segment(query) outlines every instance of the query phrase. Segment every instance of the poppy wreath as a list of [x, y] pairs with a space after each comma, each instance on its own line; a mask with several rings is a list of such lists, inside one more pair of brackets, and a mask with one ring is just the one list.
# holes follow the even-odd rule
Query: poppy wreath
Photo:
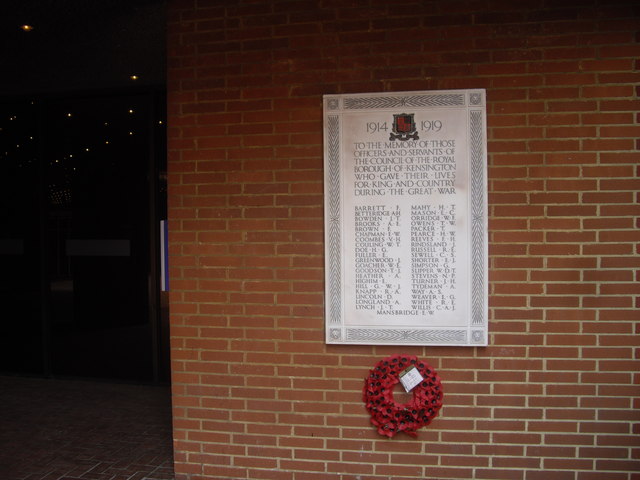
[[[437, 415], [442, 405], [443, 393], [440, 378], [434, 369], [426, 363], [411, 355], [395, 355], [380, 360], [368, 374], [363, 391], [363, 400], [371, 416], [371, 422], [382, 436], [392, 437], [397, 433], [402, 431], [413, 437], [417, 437], [416, 430], [428, 425]], [[401, 373], [410, 366], [415, 366], [424, 379], [412, 389], [412, 400], [405, 404], [397, 403], [393, 397], [393, 386], [400, 382], [399, 378]]]

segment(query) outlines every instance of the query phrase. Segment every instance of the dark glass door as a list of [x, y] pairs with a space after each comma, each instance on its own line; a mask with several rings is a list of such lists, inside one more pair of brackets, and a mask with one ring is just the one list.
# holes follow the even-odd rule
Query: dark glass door
[[37, 106], [29, 101], [0, 104], [0, 111], [0, 238], [0, 370], [22, 373], [38, 373], [43, 370], [46, 356], [44, 352], [42, 262], [41, 230], [42, 174], [39, 161], [39, 149], [37, 140], [38, 124]]
[[[20, 205], [6, 214], [10, 220], [0, 238], [0, 247], [6, 250], [2, 257], [13, 280], [3, 282], [0, 294], [11, 301], [14, 320], [10, 332], [24, 353], [22, 361], [13, 361], [15, 354], [4, 356], [0, 370], [19, 371], [18, 366], [55, 375], [146, 380], [158, 379], [159, 339], [157, 256], [157, 183], [158, 159], [164, 155], [159, 127], [158, 97], [154, 94], [141, 93], [52, 99], [21, 106], [33, 115], [35, 127], [31, 155], [13, 159], [11, 180], [4, 176], [3, 205]], [[31, 156], [33, 165], [25, 163]]]

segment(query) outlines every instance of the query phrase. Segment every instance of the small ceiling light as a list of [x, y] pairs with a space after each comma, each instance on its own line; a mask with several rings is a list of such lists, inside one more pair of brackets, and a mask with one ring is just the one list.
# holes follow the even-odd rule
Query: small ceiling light
[[130, 75], [130, 80], [135, 81], [139, 79], [140, 78], [136, 75]]
[[133, 114], [134, 112], [134, 110], [133, 109], [129, 109], [128, 112], [128, 113]]
[[72, 117], [72, 113], [67, 113], [66, 116], [68, 117]]
[[29, 32], [33, 30], [35, 28], [31, 25], [27, 24], [24, 24], [20, 26], [21, 30], [22, 30], [25, 32]]

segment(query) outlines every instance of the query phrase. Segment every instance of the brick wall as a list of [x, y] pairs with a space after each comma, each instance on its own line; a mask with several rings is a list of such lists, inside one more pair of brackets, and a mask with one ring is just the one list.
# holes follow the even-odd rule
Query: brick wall
[[[639, 119], [640, 11], [634, 1], [576, 0], [483, 1], [375, 0], [169, 0], [169, 202], [171, 257], [171, 327], [176, 477], [180, 479], [375, 480], [402, 479], [632, 480], [640, 478], [640, 430], [638, 368], [640, 276]], [[328, 346], [324, 344], [323, 275], [322, 94], [465, 88], [486, 88], [488, 101], [490, 248], [490, 346], [486, 348], [430, 347]], [[401, 351], [419, 356], [438, 368], [446, 395], [441, 415], [415, 439], [402, 435], [389, 440], [377, 435], [360, 399], [364, 376], [381, 357]]]

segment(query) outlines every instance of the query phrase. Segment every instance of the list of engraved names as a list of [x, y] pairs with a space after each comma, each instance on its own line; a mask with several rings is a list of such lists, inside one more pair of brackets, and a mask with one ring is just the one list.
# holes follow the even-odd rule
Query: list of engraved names
[[378, 315], [412, 317], [422, 317], [456, 310], [457, 214], [456, 194], [456, 140], [433, 140], [374, 142], [356, 142], [353, 146], [353, 194], [356, 200], [354, 211], [355, 307], [356, 311], [371, 311]]

